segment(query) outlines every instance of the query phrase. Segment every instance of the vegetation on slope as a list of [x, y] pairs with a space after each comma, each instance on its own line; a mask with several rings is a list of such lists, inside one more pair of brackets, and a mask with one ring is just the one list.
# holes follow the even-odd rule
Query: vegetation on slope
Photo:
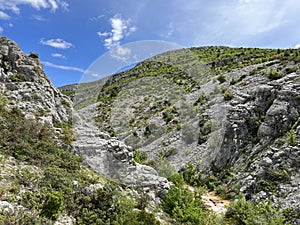
[[[114, 136], [116, 134], [110, 123], [111, 115], [111, 108], [115, 99], [116, 99], [121, 91], [127, 89], [129, 84], [146, 77], [159, 77], [167, 80], [180, 87], [182, 91], [187, 93], [200, 88], [200, 85], [212, 79], [218, 80], [222, 84], [227, 80], [221, 73], [227, 72], [248, 66], [257, 65], [254, 70], [249, 73], [248, 76], [261, 72], [267, 76], [271, 80], [280, 78], [286, 74], [297, 71], [298, 67], [294, 66], [287, 66], [289, 62], [300, 63], [300, 55], [299, 50], [291, 49], [270, 49], [248, 48], [212, 47], [204, 47], [196, 48], [184, 49], [172, 51], [160, 54], [136, 65], [134, 68], [112, 76], [102, 85], [102, 90], [98, 93], [99, 113], [96, 119], [99, 123], [100, 128]], [[233, 96], [225, 85], [223, 90], [225, 100], [231, 100]], [[246, 78], [246, 74], [238, 78], [234, 77], [231, 78], [230, 85], [234, 85]], [[87, 84], [82, 84], [82, 89]], [[92, 88], [94, 83], [90, 84]], [[274, 69], [271, 65], [275, 65]]]
[[[20, 110], [16, 108], [10, 109], [6, 108], [7, 100], [1, 95], [0, 108], [0, 133], [1, 175], [0, 202], [7, 202], [15, 207], [11, 209], [0, 211], [0, 224], [51, 224], [61, 215], [67, 215], [75, 219], [74, 224], [158, 224], [155, 219], [153, 214], [146, 213], [143, 208], [138, 209], [137, 204], [133, 197], [127, 194], [126, 188], [114, 182], [106, 180], [83, 166], [81, 157], [77, 156], [72, 153], [61, 148], [54, 140], [53, 129], [46, 125], [42, 125], [35, 121], [26, 119]], [[98, 184], [99, 188], [93, 188], [93, 184]]]
[[[227, 211], [224, 215], [215, 213], [207, 209], [201, 197], [207, 190], [209, 186], [203, 185], [204, 180], [200, 178], [192, 164], [189, 164], [189, 167], [185, 170], [179, 173], [175, 173], [169, 178], [174, 184], [166, 195], [162, 205], [163, 209], [173, 218], [177, 221], [183, 224], [192, 224], [197, 225], [212, 224], [219, 225], [217, 224], [257, 225], [262, 224], [266, 225], [270, 224], [277, 225], [290, 224], [284, 214], [286, 212], [277, 207], [275, 207], [271, 199], [267, 202], [262, 201], [258, 201], [254, 203], [246, 200], [244, 195], [240, 194], [235, 202], [233, 202], [227, 207]], [[187, 188], [193, 184], [193, 191], [189, 188]]]
[[[257, 75], [261, 76], [266, 82], [280, 79], [291, 73], [299, 72], [300, 54], [300, 49], [268, 49], [213, 47], [201, 47], [174, 51], [161, 54], [139, 64], [135, 68], [110, 77], [103, 86], [98, 98], [99, 104], [99, 113], [96, 119], [101, 129], [119, 137], [136, 148], [135, 156], [138, 161], [155, 167], [164, 158], [167, 163], [168, 157], [180, 151], [184, 151], [189, 155], [189, 149], [182, 149], [178, 150], [167, 145], [164, 149], [157, 147], [156, 151], [160, 152], [156, 161], [151, 158], [144, 152], [139, 149], [142, 140], [145, 145], [151, 143], [157, 137], [167, 135], [173, 138], [176, 132], [184, 135], [188, 128], [184, 129], [187, 124], [181, 120], [177, 105], [170, 101], [169, 96], [150, 95], [144, 94], [140, 99], [134, 98], [133, 102], [127, 101], [128, 108], [122, 109], [124, 113], [129, 107], [133, 110], [130, 118], [122, 117], [127, 131], [119, 129], [111, 123], [114, 121], [112, 109], [116, 103], [119, 107], [121, 96], [139, 80], [147, 78], [159, 78], [170, 81], [181, 90], [181, 94], [188, 94], [200, 89], [201, 85], [211, 80], [213, 81], [215, 95], [221, 94], [225, 102], [229, 102], [236, 97], [232, 89], [237, 83], [241, 86], [248, 84], [247, 78]], [[242, 215], [247, 219], [238, 221], [236, 216], [235, 224], [254, 224], [261, 220], [268, 225], [268, 217], [278, 220], [278, 224], [284, 224], [283, 212], [279, 210], [276, 215], [272, 216], [273, 211], [279, 208], [271, 208], [271, 203], [253, 203], [246, 201], [241, 197], [238, 203], [251, 211], [248, 215]], [[209, 102], [213, 96], [207, 96], [202, 92], [191, 106], [191, 115], [198, 119], [199, 129], [198, 145], [205, 143], [216, 121], [208, 117], [203, 112], [210, 107]], [[228, 190], [228, 183], [235, 178], [223, 176], [219, 168], [215, 168], [215, 172], [209, 175], [205, 174], [202, 179], [195, 178], [192, 183], [200, 186], [205, 185], [208, 189], [213, 190], [222, 195], [233, 198], [238, 194], [241, 187], [237, 185]], [[258, 129], [264, 119], [263, 113], [257, 108], [253, 108], [253, 117], [246, 121], [251, 137], [249, 143], [253, 146], [259, 142], [260, 137], [257, 136]], [[292, 145], [298, 144], [295, 134], [291, 129], [287, 135], [287, 142]], [[235, 209], [228, 215], [233, 221], [234, 214], [239, 212]], [[180, 221], [171, 210], [165, 209], [170, 215]], [[252, 210], [263, 216], [258, 218], [253, 217]], [[163, 128], [157, 126], [156, 121], [163, 124]], [[274, 99], [269, 99], [267, 104], [271, 105]], [[282, 180], [270, 183], [278, 185]], [[186, 218], [181, 217], [181, 221], [187, 222]], [[288, 176], [283, 172], [284, 179]], [[158, 134], [152, 132], [156, 129]], [[248, 140], [243, 141], [248, 145]], [[226, 171], [230, 174], [230, 168]], [[269, 187], [261, 184], [261, 187]], [[180, 209], [187, 213], [186, 209]], [[262, 211], [268, 211], [265, 215]], [[137, 92], [132, 95], [138, 96]], [[212, 142], [210, 148], [214, 147]], [[273, 186], [271, 191], [275, 190]]]

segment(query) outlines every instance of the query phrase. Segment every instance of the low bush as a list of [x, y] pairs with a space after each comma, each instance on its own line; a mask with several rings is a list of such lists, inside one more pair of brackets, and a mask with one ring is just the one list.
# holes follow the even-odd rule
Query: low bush
[[283, 76], [281, 72], [275, 70], [271, 70], [268, 74], [267, 72], [267, 76], [270, 80], [274, 80], [282, 78], [282, 76]]
[[287, 144], [291, 145], [292, 146], [296, 146], [298, 144], [297, 137], [295, 130], [290, 130], [292, 131], [288, 131], [286, 134], [286, 140]]
[[233, 94], [230, 90], [226, 90], [223, 95], [225, 101], [229, 101], [230, 100], [234, 97]]
[[58, 217], [63, 208], [63, 197], [62, 193], [55, 191], [52, 192], [47, 194], [46, 197], [41, 213], [41, 216], [43, 216], [50, 219], [55, 221]]
[[146, 152], [143, 152], [139, 150], [135, 150], [134, 152], [133, 150], [133, 155], [135, 162], [142, 164], [147, 160], [148, 156]]
[[230, 220], [230, 224], [243, 225], [281, 225], [286, 224], [286, 225], [290, 224], [285, 217], [283, 211], [279, 207], [275, 208], [272, 201], [266, 202], [260, 202], [254, 203], [246, 200], [244, 195], [240, 195], [237, 201], [230, 204], [226, 213], [226, 217]]
[[13, 82], [25, 82], [27, 80], [27, 76], [25, 74], [21, 73], [17, 73], [15, 74], [11, 76], [10, 75], [10, 80]]
[[217, 78], [217, 79], [220, 83], [224, 83], [226, 81], [226, 77], [223, 75], [219, 75]]

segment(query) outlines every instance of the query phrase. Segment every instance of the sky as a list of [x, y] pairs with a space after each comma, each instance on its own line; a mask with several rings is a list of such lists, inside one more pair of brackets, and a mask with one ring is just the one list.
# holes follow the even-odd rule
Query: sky
[[[80, 82], [87, 71], [95, 77], [102, 77], [99, 71], [88, 71], [99, 57], [101, 62], [98, 67], [104, 68], [109, 66], [107, 62], [108, 55], [115, 60], [110, 63], [118, 65], [118, 61], [122, 62], [118, 67], [133, 63], [126, 58], [132, 53], [130, 48], [123, 46], [128, 46], [132, 43], [147, 43], [148, 48], [138, 46], [143, 49], [157, 54], [151, 44], [159, 42], [164, 46], [157, 51], [167, 50], [166, 43], [170, 49], [176, 46], [183, 47], [221, 45], [237, 47], [290, 48], [300, 47], [300, 31], [299, 27], [300, 21], [300, 0], [168, 0], [57, 0], [0, 0], [0, 35], [5, 36], [17, 42], [25, 53], [35, 52], [39, 54], [42, 63], [47, 74], [55, 86], [60, 86]], [[117, 72], [121, 68], [115, 68]], [[141, 58], [136, 58], [137, 62]]]

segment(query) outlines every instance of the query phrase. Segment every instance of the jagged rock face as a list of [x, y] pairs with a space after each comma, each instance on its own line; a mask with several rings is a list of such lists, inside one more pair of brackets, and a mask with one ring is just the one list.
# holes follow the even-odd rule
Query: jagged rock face
[[[238, 173], [233, 181], [228, 186], [238, 188], [238, 191], [246, 194], [249, 198], [256, 199], [268, 199], [272, 197], [276, 203], [281, 203], [282, 207], [289, 208], [299, 209], [300, 205], [300, 192], [299, 183], [300, 165], [299, 161], [300, 151], [299, 139], [300, 133], [300, 106], [299, 101], [300, 85], [298, 73], [291, 73], [280, 79], [271, 81], [259, 74], [257, 74], [247, 79], [247, 85], [235, 85], [231, 90], [235, 97], [233, 100], [228, 103], [229, 107], [226, 116], [226, 123], [224, 123], [224, 137], [223, 142], [216, 152], [212, 151], [215, 156], [212, 161], [214, 165], [220, 168], [225, 168], [233, 165]], [[289, 135], [295, 135], [294, 143], [287, 141]]]
[[[254, 83], [257, 87], [238, 85], [232, 88], [234, 95], [240, 96], [229, 103], [230, 107], [227, 114], [226, 119], [227, 124], [225, 130], [223, 143], [221, 147], [223, 151], [219, 153], [215, 160], [217, 165], [221, 168], [231, 164], [235, 164], [242, 154], [251, 155], [256, 154], [255, 149], [262, 149], [277, 138], [283, 136], [293, 126], [299, 136], [299, 121], [300, 107], [297, 97], [300, 92], [300, 83], [293, 80], [299, 76], [295, 72], [275, 81], [270, 81], [266, 78], [260, 82], [256, 81], [260, 74], [259, 74], [248, 79], [247, 82]], [[258, 140], [253, 140], [254, 136]]]
[[36, 54], [32, 53], [28, 56], [24, 53], [16, 43], [4, 37], [0, 37], [0, 63], [1, 67], [0, 72], [0, 93], [10, 101], [10, 107], [17, 107], [25, 113], [27, 118], [40, 120], [43, 123], [47, 123], [51, 125], [55, 123], [68, 122], [70, 115], [70, 111], [71, 103], [68, 97], [62, 95], [60, 91], [55, 88], [45, 74]]

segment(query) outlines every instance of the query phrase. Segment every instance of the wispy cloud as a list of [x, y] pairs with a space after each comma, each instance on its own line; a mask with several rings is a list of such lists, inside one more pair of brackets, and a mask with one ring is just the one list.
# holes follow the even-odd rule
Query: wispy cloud
[[46, 21], [49, 20], [42, 15], [36, 14], [35, 14], [33, 16], [32, 14], [32, 19], [39, 21]]
[[0, 26], [0, 34], [3, 33], [4, 29]]
[[86, 72], [84, 71], [86, 70], [76, 67], [61, 65], [54, 64], [50, 62], [45, 61], [41, 63], [45, 66], [46, 66], [59, 69], [65, 70], [74, 71], [82, 73]]
[[174, 27], [173, 22], [170, 22], [168, 25], [167, 29], [167, 33], [160, 35], [165, 38], [169, 38], [173, 35], [174, 31]]
[[109, 21], [111, 26], [111, 31], [99, 32], [97, 32], [97, 35], [102, 38], [102, 37], [106, 37], [106, 39], [104, 39], [104, 46], [108, 49], [112, 49], [116, 47], [120, 46], [120, 43], [123, 38], [129, 35], [136, 30], [136, 27], [131, 25], [131, 20], [127, 20], [118, 15], [113, 16]]
[[109, 32], [97, 32], [97, 35], [100, 37], [106, 37], [111, 35], [111, 33]]
[[97, 15], [99, 16], [95, 16], [88, 19], [93, 22], [96, 21], [97, 21], [104, 17], [106, 15]]
[[62, 0], [0, 0], [0, 9], [5, 10], [13, 11], [15, 13], [20, 13], [20, 6], [23, 5], [28, 5], [38, 10], [43, 9], [49, 9], [53, 12], [54, 12], [59, 8], [64, 9], [62, 10], [67, 10], [69, 6], [67, 2]]
[[50, 46], [54, 48], [63, 49], [67, 49], [72, 47], [73, 45], [73, 44], [66, 41], [60, 38], [56, 38], [58, 39], [51, 39], [47, 40], [41, 39], [40, 43], [43, 45]]
[[50, 62], [46, 61], [43, 61], [42, 64], [47, 67], [50, 67], [63, 70], [79, 72], [80, 73], [84, 73], [86, 75], [93, 76], [91, 77], [98, 78], [102, 76], [97, 72], [93, 71], [85, 70], [81, 68], [70, 66], [60, 65], [54, 64]]
[[5, 20], [11, 19], [10, 18], [10, 16], [6, 13], [2, 11], [0, 11], [0, 19]]
[[59, 58], [66, 59], [66, 56], [63, 55], [59, 53], [52, 53], [51, 56], [55, 58]]

